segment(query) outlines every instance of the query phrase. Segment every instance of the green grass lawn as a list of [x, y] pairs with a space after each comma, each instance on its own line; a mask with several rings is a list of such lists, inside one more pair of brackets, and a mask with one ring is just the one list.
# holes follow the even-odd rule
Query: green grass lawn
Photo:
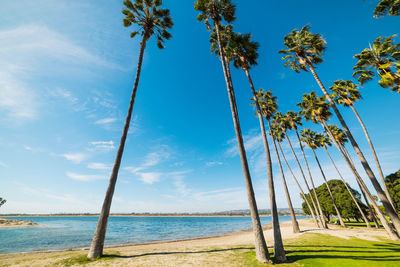
[[[285, 241], [285, 247], [289, 264], [280, 264], [277, 266], [357, 266], [366, 266], [370, 267], [375, 266], [400, 266], [400, 243], [389, 240], [385, 240], [384, 242], [368, 241], [357, 239], [343, 239], [327, 235], [310, 233], [302, 236], [296, 239]], [[254, 251], [235, 251], [231, 262], [239, 266], [267, 266], [256, 261]]]

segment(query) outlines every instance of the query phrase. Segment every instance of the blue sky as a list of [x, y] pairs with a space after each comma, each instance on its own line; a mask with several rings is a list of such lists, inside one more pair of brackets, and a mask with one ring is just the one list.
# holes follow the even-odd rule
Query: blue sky
[[[130, 97], [139, 50], [139, 40], [129, 38], [130, 29], [122, 27], [122, 1], [75, 1], [59, 0], [18, 1], [6, 0], [0, 2], [0, 128], [0, 195], [9, 201], [0, 210], [5, 213], [99, 212], [119, 141]], [[209, 34], [203, 24], [197, 23], [192, 1], [163, 0], [164, 6], [170, 9], [175, 25], [172, 31], [173, 38], [167, 42], [164, 50], [158, 50], [153, 39], [146, 49], [132, 123], [126, 146], [111, 212], [201, 212], [248, 208], [244, 183], [221, 65], [217, 58], [210, 53]], [[252, 32], [254, 40], [260, 42], [259, 65], [250, 71], [256, 87], [272, 90], [278, 98], [281, 111], [295, 110], [302, 94], [319, 90], [310, 73], [297, 74], [283, 66], [278, 51], [283, 48], [283, 37], [293, 29], [310, 23], [313, 32], [321, 33], [328, 42], [324, 60], [317, 70], [322, 80], [328, 88], [337, 79], [350, 79], [355, 61], [352, 56], [358, 53], [377, 37], [398, 34], [400, 19], [391, 17], [372, 19], [373, 8], [378, 1], [324, 1], [306, 0], [270, 1], [237, 1], [237, 18], [233, 28], [240, 32]], [[368, 127], [380, 157], [385, 175], [400, 169], [398, 136], [400, 132], [398, 103], [400, 96], [380, 87], [375, 80], [362, 87], [363, 100], [355, 105]], [[251, 94], [243, 71], [232, 70], [239, 112], [259, 208], [269, 208], [264, 154], [254, 108], [249, 105]], [[361, 129], [350, 110], [340, 109], [369, 159], [373, 162]], [[279, 171], [273, 154], [278, 207], [287, 207]], [[285, 168], [295, 207], [301, 207], [299, 192]], [[332, 153], [352, 186], [356, 183], [345, 165], [332, 147]], [[337, 177], [321, 150], [320, 156], [329, 178]], [[318, 185], [322, 183], [322, 179], [309, 152], [313, 174]], [[292, 156], [288, 155], [292, 166], [298, 175]], [[319, 131], [318, 125], [305, 124]]]

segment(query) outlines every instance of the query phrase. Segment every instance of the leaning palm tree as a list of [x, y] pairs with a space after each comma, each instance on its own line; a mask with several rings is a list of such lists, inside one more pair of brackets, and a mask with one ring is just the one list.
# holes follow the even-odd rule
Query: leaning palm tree
[[374, 17], [377, 18], [384, 16], [388, 14], [392, 16], [399, 16], [400, 14], [400, 0], [380, 0], [380, 2], [376, 7], [374, 11]]
[[[305, 184], [308, 190], [310, 197], [312, 203], [318, 220], [319, 221], [316, 222], [321, 224], [317, 227], [323, 226], [322, 227], [326, 228], [327, 226], [322, 216], [322, 210], [316, 192], [315, 187], [313, 187], [313, 190], [315, 198], [312, 196], [311, 190], [309, 186], [302, 167], [294, 150], [290, 139], [286, 131], [292, 127], [290, 123], [287, 123], [287, 121], [285, 117], [282, 113], [278, 112], [277, 112], [274, 117], [274, 118], [273, 122], [280, 126], [287, 140], [291, 150], [294, 156], [301, 173]], [[297, 123], [294, 123], [295, 127], [297, 133]], [[302, 146], [299, 138], [300, 146]], [[310, 209], [311, 213], [313, 212], [312, 208], [311, 210]], [[302, 121], [298, 121], [299, 124]], [[316, 204], [317, 201], [318, 207]]]
[[[253, 81], [250, 74], [250, 69], [257, 64], [258, 52], [259, 43], [251, 41], [251, 34], [243, 34], [233, 33], [229, 36], [230, 38], [226, 50], [226, 55], [229, 60], [232, 60], [235, 67], [244, 71], [248, 79], [254, 101], [252, 104], [256, 106], [257, 114], [260, 126], [266, 158], [268, 182], [269, 186], [270, 201], [274, 236], [274, 254], [276, 261], [283, 262], [287, 260], [286, 258], [280, 229], [278, 212], [276, 202], [274, 183], [273, 178], [272, 165], [270, 151], [264, 124], [263, 115], [267, 118], [271, 113], [275, 112], [277, 106], [270, 91], [264, 93], [261, 91], [257, 93], [254, 87]], [[260, 107], [260, 100], [263, 104], [263, 108]]]
[[[331, 133], [332, 137], [335, 139], [339, 146], [343, 151], [344, 153], [348, 158], [350, 162], [354, 165], [354, 164], [347, 150], [345, 145], [348, 141], [347, 137], [344, 131], [337, 126], [335, 125], [328, 125], [328, 129]], [[366, 205], [368, 206], [371, 217], [375, 224], [376, 228], [380, 228], [380, 225], [377, 220], [375, 214], [372, 209], [365, 192], [360, 184], [356, 178], [357, 183], [364, 198]]]
[[208, 29], [212, 29], [210, 22], [211, 20], [217, 36], [218, 44], [221, 61], [225, 79], [230, 103], [234, 126], [239, 150], [239, 154], [241, 158], [241, 162], [245, 180], [250, 210], [253, 226], [253, 230], [255, 238], [255, 242], [256, 258], [262, 263], [270, 262], [268, 250], [265, 240], [260, 220], [255, 197], [248, 164], [241, 130], [233, 85], [228, 68], [229, 62], [226, 61], [225, 49], [222, 45], [220, 27], [222, 20], [224, 20], [229, 23], [233, 22], [235, 19], [235, 5], [229, 0], [199, 0], [195, 2], [195, 10], [199, 11], [200, 13], [197, 18], [198, 21], [204, 21]]
[[[333, 100], [332, 99], [325, 88], [315, 70], [315, 65], [323, 61], [322, 56], [327, 44], [320, 34], [312, 34], [309, 30], [308, 24], [299, 31], [294, 30], [285, 37], [285, 44], [288, 49], [279, 51], [279, 52], [287, 55], [281, 59], [286, 60], [285, 65], [298, 72], [302, 70], [306, 71], [310, 70], [333, 110], [341, 124], [357, 155], [367, 175], [371, 181], [386, 211], [397, 231], [400, 232], [400, 219], [390, 203], [365, 157]], [[349, 167], [352, 168], [351, 163], [346, 161]]]
[[278, 133], [282, 133], [281, 127], [277, 124], [273, 124], [272, 129], [273, 129], [275, 133], [276, 141], [278, 142], [278, 146], [283, 159], [292, 176], [300, 191], [301, 198], [305, 201], [307, 206], [310, 211], [311, 215], [316, 226], [317, 227], [319, 227], [318, 221], [315, 216], [314, 211], [311, 206], [297, 178], [294, 174], [292, 169], [288, 163], [280, 143], [285, 139], [285, 135], [284, 134], [280, 134]]
[[106, 231], [111, 204], [114, 192], [119, 170], [130, 123], [136, 94], [138, 87], [144, 53], [147, 41], [154, 35], [157, 37], [157, 44], [160, 49], [164, 48], [164, 41], [172, 37], [168, 31], [173, 25], [169, 9], [161, 9], [162, 0], [137, 0], [133, 3], [129, 0], [124, 0], [124, 4], [126, 8], [122, 12], [125, 16], [123, 23], [126, 28], [134, 24], [138, 26], [137, 30], [131, 33], [132, 38], [139, 34], [143, 37], [140, 46], [140, 51], [135, 80], [123, 132], [112, 171], [105, 197], [92, 242], [88, 255], [89, 258], [94, 258], [102, 256]]
[[379, 208], [361, 177], [358, 173], [355, 167], [352, 163], [339, 144], [333, 136], [327, 125], [327, 121], [331, 115], [329, 109], [330, 105], [326, 101], [326, 96], [318, 97], [314, 91], [309, 94], [303, 95], [303, 101], [297, 104], [301, 109], [300, 113], [304, 116], [306, 120], [310, 120], [315, 123], [319, 122], [343, 157], [358, 181], [364, 191], [372, 203], [375, 210], [382, 222], [387, 232], [392, 239], [396, 240], [400, 239], [397, 234], [388, 223], [385, 218], [382, 212]]
[[332, 143], [329, 137], [325, 134], [321, 134], [321, 135], [318, 141], [320, 146], [323, 147], [331, 162], [337, 172], [339, 176], [346, 188], [360, 213], [367, 226], [367, 229], [371, 227], [369, 223], [369, 221], [364, 212], [361, 208], [357, 200], [347, 184], [338, 168], [337, 167], [329, 152], [327, 148], [328, 146], [332, 146]]
[[278, 125], [274, 124], [273, 124], [269, 132], [273, 139], [273, 142], [278, 162], [281, 174], [285, 192], [288, 203], [289, 210], [292, 222], [292, 226], [294, 234], [295, 233], [299, 233], [300, 231], [299, 225], [296, 218], [291, 199], [286, 180], [282, 166], [281, 160], [278, 149], [276, 143], [282, 141], [284, 137], [284, 135], [281, 129]]
[[316, 133], [317, 132], [312, 131], [309, 129], [303, 129], [301, 132], [301, 140], [308, 145], [308, 146], [312, 151], [316, 161], [320, 170], [326, 186], [328, 190], [330, 196], [337, 216], [340, 223], [343, 227], [346, 227], [343, 220], [339, 210], [337, 207], [336, 202], [333, 195], [327, 180], [324, 172], [317, 156], [315, 152], [315, 148], [316, 149], [320, 146], [319, 141], [320, 137], [322, 136]]
[[374, 41], [373, 45], [368, 48], [366, 48], [360, 53], [353, 56], [358, 60], [356, 64], [353, 68], [355, 71], [353, 75], [360, 83], [363, 86], [367, 81], [372, 80], [376, 73], [380, 79], [378, 82], [382, 88], [389, 88], [393, 91], [400, 93], [400, 43], [395, 44], [393, 38], [394, 40], [395, 35], [386, 38], [384, 37], [379, 37]]
[[[270, 197], [271, 207], [271, 211], [273, 223], [274, 241], [274, 256], [278, 261], [283, 262], [287, 260], [283, 246], [278, 216], [275, 193], [275, 189], [274, 182], [272, 174], [272, 166], [268, 144], [267, 138], [265, 135], [265, 130], [263, 120], [263, 116], [267, 121], [270, 130], [271, 128], [271, 119], [276, 111], [278, 107], [276, 102], [277, 98], [273, 95], [271, 90], [265, 92], [261, 89], [255, 93], [254, 100], [257, 100], [257, 102], [251, 104], [258, 106], [258, 112], [260, 112], [261, 117], [259, 117], [260, 121], [260, 125], [263, 132], [262, 134], [264, 139], [264, 147], [266, 151], [267, 162], [268, 172], [268, 180]], [[251, 82], [251, 78], [249, 81]]]
[[361, 99], [361, 94], [358, 89], [356, 84], [355, 84], [350, 80], [346, 81], [338, 80], [334, 82], [334, 85], [329, 89], [334, 92], [332, 96], [336, 104], [341, 104], [346, 107], [350, 107], [354, 113], [358, 120], [363, 130], [372, 152], [374, 157], [375, 162], [377, 166], [381, 179], [386, 195], [392, 206], [394, 208], [393, 202], [388, 191], [383, 172], [377, 155], [365, 125], [362, 120], [360, 116], [354, 106], [355, 102]]

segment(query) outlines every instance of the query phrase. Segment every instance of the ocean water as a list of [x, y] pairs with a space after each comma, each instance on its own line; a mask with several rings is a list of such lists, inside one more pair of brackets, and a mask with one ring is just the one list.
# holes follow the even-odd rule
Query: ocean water
[[[182, 239], [223, 234], [234, 232], [250, 228], [252, 226], [250, 217], [110, 217], [105, 242], [105, 246], [147, 242], [163, 240]], [[86, 248], [90, 246], [94, 231], [96, 227], [98, 217], [88, 216], [81, 216], [77, 217], [21, 217], [17, 219], [29, 220], [42, 225], [46, 225], [46, 227], [35, 227], [15, 229], [0, 229], [0, 254], [52, 250], [61, 250], [75, 248]], [[262, 225], [271, 223], [271, 217], [262, 216], [261, 219]], [[290, 216], [280, 216], [280, 222], [290, 221]]]

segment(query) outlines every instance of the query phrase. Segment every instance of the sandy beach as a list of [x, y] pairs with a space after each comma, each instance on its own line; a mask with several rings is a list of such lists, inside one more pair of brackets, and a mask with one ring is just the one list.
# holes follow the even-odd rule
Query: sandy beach
[[22, 220], [14, 219], [5, 219], [0, 217], [0, 229], [8, 229], [21, 228], [37, 226], [41, 226], [40, 225], [31, 221]]
[[[164, 242], [156, 242], [113, 247], [105, 248], [104, 254], [114, 256], [98, 261], [86, 263], [89, 266], [213, 266], [224, 265], [234, 252], [240, 250], [250, 251], [253, 250], [253, 235], [252, 231], [244, 231], [226, 235], [186, 240], [180, 240]], [[290, 222], [281, 223], [281, 231], [284, 240], [294, 239], [306, 234], [314, 233], [325, 234], [345, 239], [356, 238], [373, 241], [381, 241], [387, 237], [385, 231], [380, 229], [375, 229], [355, 228], [350, 227], [345, 229], [338, 226], [330, 225], [328, 230], [316, 229], [314, 224], [308, 219], [299, 220], [299, 222], [302, 232], [294, 235]], [[68, 264], [66, 260], [72, 257], [87, 255], [87, 250], [82, 249], [70, 251], [40, 252], [0, 255], [0, 266], [41, 266], [74, 265], [73, 263]], [[269, 247], [273, 247], [273, 237], [271, 225], [265, 225], [264, 230], [265, 236]]]

